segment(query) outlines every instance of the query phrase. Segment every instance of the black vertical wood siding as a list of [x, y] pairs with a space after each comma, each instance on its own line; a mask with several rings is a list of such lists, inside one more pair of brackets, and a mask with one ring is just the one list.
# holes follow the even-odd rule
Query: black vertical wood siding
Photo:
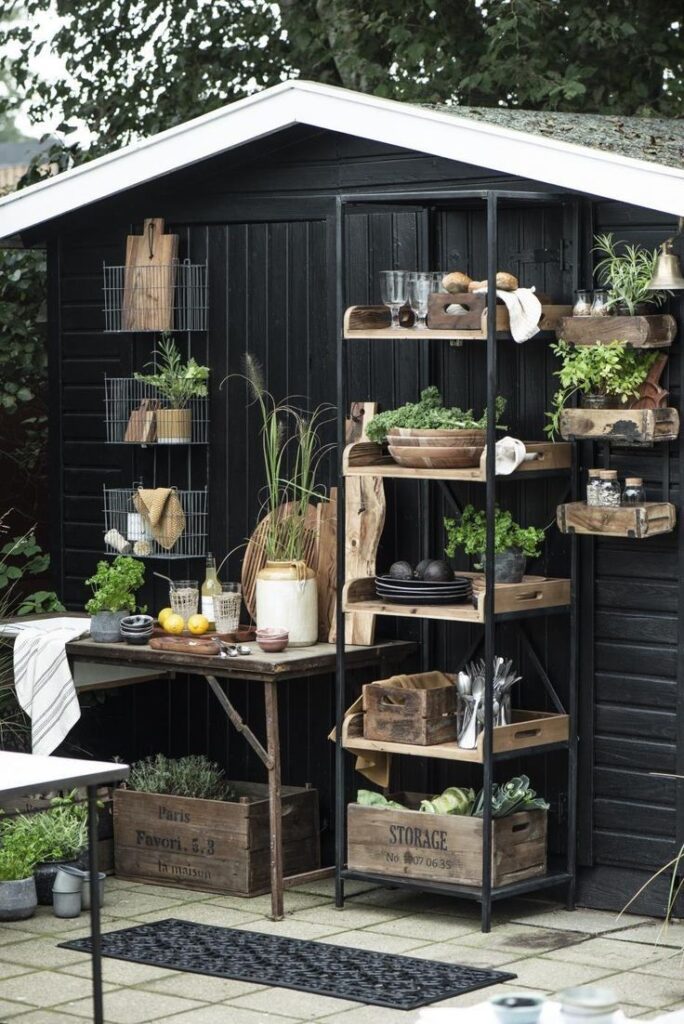
[[[210, 453], [157, 452], [157, 482], [209, 487], [210, 548], [221, 559], [233, 548], [222, 577], [238, 578], [242, 545], [258, 519], [262, 481], [258, 417], [238, 376], [246, 349], [259, 358], [272, 393], [307, 395], [310, 403], [335, 402], [334, 195], [338, 190], [509, 182], [493, 172], [353, 139], [298, 128], [125, 194], [55, 225], [50, 249], [53, 548], [60, 588], [69, 607], [80, 608], [86, 596], [83, 582], [102, 554], [102, 485], [127, 487], [140, 478], [152, 483], [153, 452], [104, 445], [103, 375], [127, 376], [150, 359], [152, 336], [103, 334], [101, 264], [123, 261], [125, 236], [148, 216], [162, 216], [181, 237], [181, 255], [209, 261], [209, 331], [178, 341], [212, 368]], [[652, 779], [649, 770], [673, 770], [677, 762], [679, 579], [677, 534], [647, 542], [582, 542], [583, 558], [595, 560], [595, 578], [584, 590], [583, 665], [596, 666], [580, 679], [584, 723], [581, 857], [598, 878], [604, 868], [649, 869], [663, 862], [673, 850], [676, 831], [676, 784]], [[122, 690], [88, 709], [77, 739], [96, 755], [133, 758], [161, 749], [173, 754], [206, 750], [236, 778], [260, 778], [262, 770], [248, 746], [230, 732], [199, 679], [183, 679]], [[347, 217], [347, 303], [379, 302], [378, 271], [391, 267], [466, 267], [473, 277], [485, 276], [484, 213], [472, 205], [456, 209], [357, 210]], [[501, 211], [499, 264], [556, 301], [570, 301], [572, 288], [567, 207], [551, 204], [538, 207], [510, 206]], [[333, 679], [316, 677], [282, 688], [283, 781], [318, 786], [326, 828], [332, 796], [332, 749], [326, 738], [333, 716]], [[540, 439], [554, 388], [555, 361], [546, 340], [502, 343], [499, 352], [500, 391], [508, 400], [505, 422], [517, 436]], [[351, 398], [379, 400], [385, 408], [416, 398], [420, 384], [420, 347], [400, 342], [350, 344], [348, 366]], [[559, 480], [500, 485], [500, 498], [523, 523], [550, 526], [544, 554], [533, 570], [562, 576], [567, 570], [567, 545], [551, 524], [565, 485]], [[474, 341], [459, 348], [432, 343], [428, 378], [441, 387], [446, 401], [480, 410], [485, 400], [484, 346]], [[380, 564], [398, 557], [418, 560], [422, 509], [419, 490], [406, 481], [387, 486], [388, 514]], [[614, 230], [619, 237], [653, 246], [673, 231], [673, 223], [660, 215], [599, 201], [590, 208], [596, 230]], [[660, 449], [616, 451], [615, 466], [644, 476], [650, 496], [679, 500], [679, 462], [676, 444], [669, 455]], [[560, 616], [534, 620], [528, 630], [562, 696], [567, 690], [568, 622]], [[506, 772], [524, 768], [551, 800], [553, 842], [564, 817], [562, 756], [506, 765]], [[431, 788], [462, 781], [478, 785], [479, 773], [446, 765], [402, 765], [397, 784]], [[469, 627], [435, 626], [434, 667], [451, 668], [475, 636]], [[499, 650], [516, 658], [525, 675], [524, 704], [546, 708], [545, 695], [521, 649], [515, 627], [500, 629]], [[258, 731], [262, 729], [261, 694], [234, 683], [230, 697]], [[145, 600], [154, 611], [167, 603], [164, 583], [151, 575], [158, 563], [149, 563]], [[436, 496], [431, 529], [435, 556], [443, 544], [441, 517], [449, 508]], [[418, 637], [417, 625], [385, 621], [381, 634]], [[676, 345], [668, 378], [673, 399], [679, 401], [679, 359]], [[461, 500], [482, 504], [481, 488], [462, 488]], [[604, 892], [587, 884], [586, 900], [601, 903]], [[531, 250], [544, 250], [551, 256], [536, 264]], [[564, 263], [555, 258], [565, 240]]]

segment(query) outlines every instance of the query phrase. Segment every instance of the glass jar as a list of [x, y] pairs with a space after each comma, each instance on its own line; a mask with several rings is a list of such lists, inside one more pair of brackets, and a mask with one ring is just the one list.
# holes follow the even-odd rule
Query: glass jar
[[600, 473], [598, 494], [599, 498], [598, 505], [606, 507], [619, 507], [621, 503], [621, 488], [616, 470], [602, 470]]
[[640, 505], [644, 503], [645, 499], [645, 492], [642, 478], [634, 477], [625, 479], [625, 486], [622, 497], [622, 505]]
[[593, 291], [593, 297], [590, 311], [592, 316], [610, 316], [609, 294], [608, 290], [602, 289]]
[[588, 469], [588, 475], [586, 493], [586, 502], [588, 506], [595, 506], [599, 504], [600, 477], [601, 469]]
[[592, 304], [591, 293], [589, 290], [576, 290], [576, 300], [572, 312], [572, 316], [590, 316]]

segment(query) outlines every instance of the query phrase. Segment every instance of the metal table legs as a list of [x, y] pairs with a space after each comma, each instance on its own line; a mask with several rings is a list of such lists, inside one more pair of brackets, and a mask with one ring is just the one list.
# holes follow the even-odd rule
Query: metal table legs
[[91, 924], [93, 999], [93, 1018], [94, 1024], [104, 1024], [103, 1010], [102, 975], [100, 912], [100, 894], [98, 858], [98, 827], [97, 786], [87, 786], [88, 808], [89, 861], [90, 883], [90, 914]]

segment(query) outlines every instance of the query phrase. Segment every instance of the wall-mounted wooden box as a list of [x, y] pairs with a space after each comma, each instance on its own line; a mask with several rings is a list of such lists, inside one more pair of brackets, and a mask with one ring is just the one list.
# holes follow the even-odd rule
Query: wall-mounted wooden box
[[616, 536], [642, 539], [647, 537], [670, 532], [674, 529], [676, 522], [676, 506], [668, 502], [646, 502], [640, 505], [613, 508], [604, 506], [589, 506], [584, 502], [576, 502], [557, 506], [557, 522], [559, 530], [563, 533]]
[[675, 440], [679, 432], [679, 413], [675, 408], [655, 409], [597, 409], [567, 408], [562, 411], [560, 419], [560, 433], [565, 440], [582, 439], [592, 439], [618, 442], [622, 444], [650, 444], [660, 441]]
[[672, 316], [664, 314], [642, 316], [566, 317], [562, 318], [556, 332], [558, 337], [571, 344], [580, 345], [588, 345], [619, 340], [634, 348], [656, 348], [669, 347], [676, 336], [677, 324]]

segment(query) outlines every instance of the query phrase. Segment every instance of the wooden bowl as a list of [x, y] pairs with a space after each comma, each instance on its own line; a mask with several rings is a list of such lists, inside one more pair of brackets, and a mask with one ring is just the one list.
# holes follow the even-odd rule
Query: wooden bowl
[[393, 443], [393, 437], [414, 438], [453, 438], [455, 443], [465, 446], [486, 445], [486, 431], [470, 429], [447, 429], [391, 428], [388, 432], [388, 442]]
[[397, 437], [393, 436], [388, 438], [388, 442], [391, 446], [401, 448], [448, 448], [471, 447], [476, 445], [464, 445], [461, 438], [445, 437]]
[[443, 448], [427, 448], [417, 447], [411, 448], [389, 446], [389, 453], [398, 465], [408, 468], [445, 469], [477, 467], [484, 448], [478, 446]]

